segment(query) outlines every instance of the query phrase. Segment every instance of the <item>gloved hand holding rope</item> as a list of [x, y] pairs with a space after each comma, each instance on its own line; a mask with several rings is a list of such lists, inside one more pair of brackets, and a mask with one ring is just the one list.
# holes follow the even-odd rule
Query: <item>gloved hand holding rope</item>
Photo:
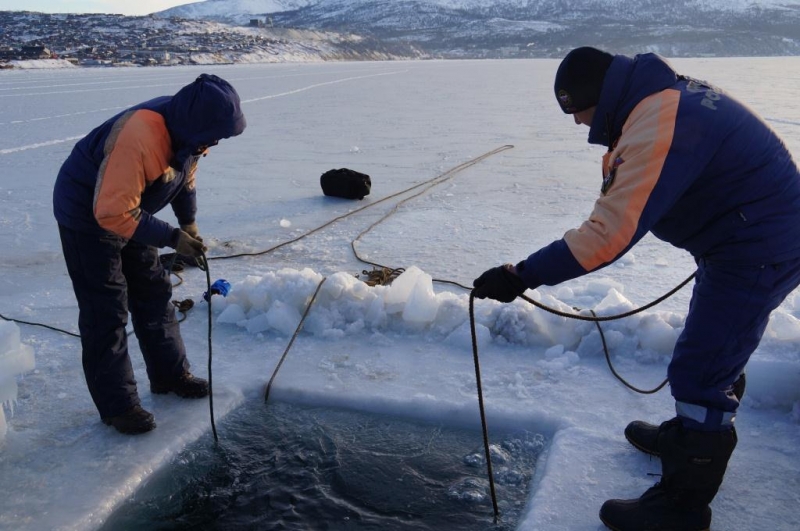
[[[207, 250], [207, 248], [199, 237], [193, 236], [188, 232], [180, 229], [176, 229], [176, 234], [173, 241], [173, 246], [177, 253], [181, 255], [189, 256], [196, 259], [202, 257]], [[196, 230], [196, 225], [194, 227]]]
[[511, 302], [524, 293], [527, 288], [523, 281], [517, 274], [513, 264], [505, 264], [486, 271], [473, 281], [473, 285], [474, 289], [473, 293], [476, 298], [482, 299], [489, 298], [505, 303]]

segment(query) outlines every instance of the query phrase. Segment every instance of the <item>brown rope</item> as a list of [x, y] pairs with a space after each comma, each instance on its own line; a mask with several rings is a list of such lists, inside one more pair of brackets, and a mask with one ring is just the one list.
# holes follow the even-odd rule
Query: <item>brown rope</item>
[[398, 202], [390, 211], [359, 234], [351, 243], [351, 247], [356, 258], [362, 262], [383, 269], [394, 269], [383, 265], [367, 260], [359, 255], [355, 245], [362, 237], [391, 216], [396, 213], [399, 208], [409, 201], [423, 194], [432, 188], [441, 184], [453, 178], [457, 173], [478, 163], [493, 155], [513, 148], [513, 145], [504, 145], [471, 160], [461, 164], [451, 169], [437, 177], [415, 187], [424, 186], [422, 190]]
[[381, 285], [383, 286], [390, 285], [392, 281], [405, 271], [403, 268], [392, 269], [385, 267], [380, 268], [375, 268], [371, 271], [363, 270], [362, 273], [366, 278], [364, 281], [368, 286], [373, 287], [377, 285]]
[[[382, 198], [345, 214], [339, 216], [293, 239], [283, 242], [265, 250], [251, 253], [240, 253], [231, 255], [208, 257], [207, 260], [219, 260], [250, 256], [258, 256], [267, 254], [278, 249], [296, 242], [321, 230], [331, 225], [336, 222], [358, 213], [362, 211], [421, 187], [427, 186], [424, 191], [451, 178], [453, 174], [481, 161], [490, 156], [505, 150], [513, 148], [513, 145], [506, 145], [498, 148], [460, 165], [455, 167], [436, 177]], [[420, 194], [417, 194], [401, 202], [402, 203]], [[392, 211], [396, 210], [398, 205], [396, 205]]]
[[175, 307], [177, 311], [181, 314], [181, 318], [177, 322], [183, 322], [187, 317], [188, 311], [192, 309], [194, 305], [194, 301], [191, 299], [185, 299], [181, 301], [175, 300], [171, 301]]
[[321, 282], [317, 286], [315, 291], [307, 306], [301, 319], [292, 337], [278, 363], [275, 368], [271, 377], [266, 387], [264, 400], [265, 404], [268, 400], [273, 382], [276, 378], [277, 374], [288, 354], [288, 353], [301, 330], [308, 314], [322, 286], [325, 282], [327, 278], [323, 278]]

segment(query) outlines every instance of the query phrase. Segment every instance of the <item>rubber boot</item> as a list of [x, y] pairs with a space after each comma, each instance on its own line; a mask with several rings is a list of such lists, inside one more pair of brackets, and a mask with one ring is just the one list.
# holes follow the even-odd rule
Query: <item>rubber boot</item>
[[712, 512], [709, 505], [716, 495], [724, 477], [728, 461], [736, 445], [737, 439], [734, 429], [718, 432], [704, 432], [686, 429], [679, 423], [672, 423], [660, 430], [658, 444], [663, 450], [662, 459], [662, 480], [636, 500], [607, 500], [600, 509], [600, 520], [612, 531], [706, 531], [710, 528]]
[[659, 433], [663, 430], [669, 429], [672, 424], [680, 423], [679, 418], [675, 417], [657, 426], [643, 421], [633, 421], [626, 426], [624, 433], [627, 440], [636, 448], [643, 452], [656, 457], [661, 457], [661, 450], [658, 445], [658, 441]]
[[[677, 422], [676, 417], [663, 423], [659, 426], [642, 421], [632, 421], [625, 429], [624, 434], [627, 440], [636, 448], [643, 452], [656, 457], [660, 457], [662, 452], [657, 443], [659, 431], [664, 429], [671, 423]], [[733, 384], [733, 393], [740, 402], [743, 398], [746, 385], [746, 379], [743, 372]]]

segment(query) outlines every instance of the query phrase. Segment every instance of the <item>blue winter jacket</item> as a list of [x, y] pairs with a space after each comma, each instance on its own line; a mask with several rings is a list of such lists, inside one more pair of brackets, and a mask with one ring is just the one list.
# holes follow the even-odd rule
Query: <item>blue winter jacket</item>
[[57, 177], [53, 197], [54, 214], [59, 224], [78, 231], [100, 235], [110, 233], [145, 244], [160, 247], [175, 245], [176, 229], [153, 215], [170, 203], [180, 225], [194, 223], [196, 211], [195, 171], [202, 149], [216, 144], [219, 140], [240, 134], [246, 125], [238, 94], [228, 82], [214, 75], [203, 74], [172, 96], [159, 97], [130, 108], [106, 121], [78, 142], [61, 168]]
[[516, 266], [528, 288], [557, 284], [609, 265], [622, 256], [648, 232], [700, 259], [743, 265], [771, 264], [800, 256], [800, 171], [780, 138], [753, 112], [730, 95], [704, 82], [680, 76], [658, 55], [644, 53], [633, 58], [616, 55], [605, 77], [599, 102], [590, 128], [589, 142], [610, 147], [603, 159], [602, 191], [589, 218], [579, 228], [568, 231], [563, 238], [535, 252]]

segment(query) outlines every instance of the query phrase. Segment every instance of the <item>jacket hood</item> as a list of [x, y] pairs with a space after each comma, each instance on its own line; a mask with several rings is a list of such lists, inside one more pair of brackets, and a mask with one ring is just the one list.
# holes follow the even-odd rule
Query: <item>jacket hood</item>
[[186, 161], [199, 147], [212, 145], [223, 139], [239, 135], [243, 132], [246, 126], [246, 121], [241, 109], [240, 98], [233, 86], [220, 77], [209, 74], [201, 74], [194, 82], [184, 87], [173, 96], [167, 105], [164, 116], [173, 144], [174, 157], [173, 166], [182, 167]]
[[672, 86], [678, 81], [678, 76], [671, 66], [662, 58], [655, 53], [638, 54], [632, 58], [622, 55], [615, 56], [606, 74], [601, 92], [600, 99], [591, 125], [588, 143], [611, 147], [621, 133], [623, 125], [634, 108], [645, 98]]

